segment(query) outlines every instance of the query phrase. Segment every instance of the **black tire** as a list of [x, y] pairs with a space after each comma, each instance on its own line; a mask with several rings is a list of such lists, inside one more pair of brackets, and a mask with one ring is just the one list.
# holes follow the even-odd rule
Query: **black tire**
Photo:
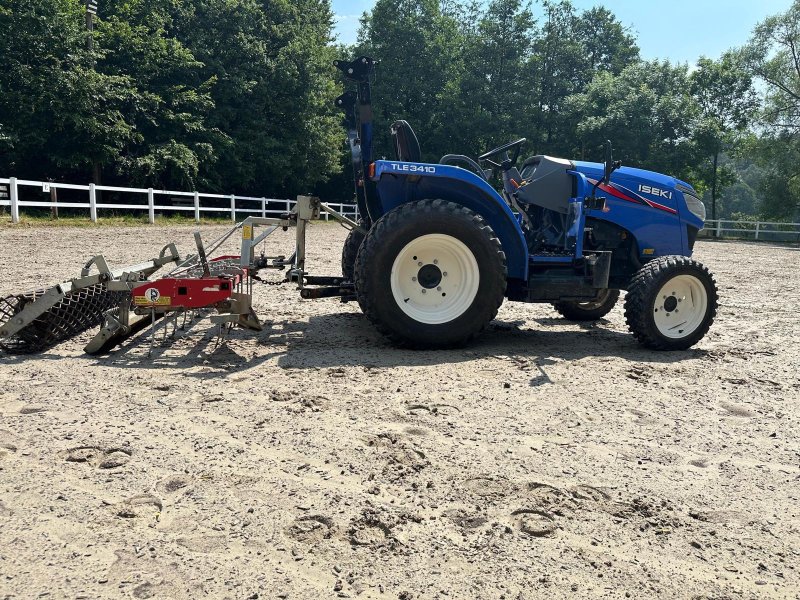
[[[364, 233], [357, 229], [351, 229], [344, 243], [341, 262], [342, 274], [347, 281], [354, 281], [355, 264], [358, 251], [365, 237]], [[359, 225], [365, 228], [364, 221], [360, 219]]]
[[605, 289], [600, 292], [596, 300], [586, 302], [572, 301], [565, 301], [553, 303], [554, 309], [565, 318], [572, 321], [595, 321], [607, 315], [617, 303], [620, 294], [619, 290], [609, 289]]
[[[665, 256], [650, 261], [635, 274], [628, 288], [625, 304], [625, 315], [628, 327], [641, 344], [649, 348], [659, 350], [686, 350], [705, 336], [713, 322], [718, 308], [718, 292], [713, 276], [701, 263], [684, 256]], [[672, 294], [664, 288], [671, 282], [675, 282], [676, 288], [680, 284], [676, 277], [687, 276], [683, 281], [689, 281], [697, 287], [698, 297], [692, 291], [690, 297]], [[656, 323], [656, 317], [661, 319], [675, 317], [675, 326], [667, 328], [670, 332], [684, 324], [689, 328], [685, 331], [679, 328], [672, 336], [665, 335]], [[687, 299], [687, 304], [683, 306], [682, 301]], [[684, 314], [678, 312], [682, 307]], [[689, 319], [682, 323], [680, 319]]]
[[[463, 206], [442, 200], [423, 200], [398, 206], [377, 221], [367, 235], [356, 259], [356, 290], [359, 303], [364, 313], [380, 332], [398, 345], [417, 348], [444, 348], [461, 346], [475, 336], [495, 317], [504, 297], [506, 285], [506, 259], [500, 243], [491, 228], [481, 216]], [[425, 294], [423, 287], [432, 294], [427, 297], [427, 305], [438, 299], [439, 304], [430, 308], [420, 301], [420, 307], [437, 312], [442, 307], [439, 317], [450, 319], [445, 322], [426, 323], [407, 313], [416, 310], [417, 303], [408, 304], [401, 308], [392, 289], [392, 271], [396, 259], [408, 250], [410, 242], [427, 243], [421, 237], [438, 233], [439, 239], [454, 240], [474, 259], [477, 268], [465, 267], [463, 272], [477, 280], [477, 292], [472, 296], [463, 292], [469, 286], [454, 273], [450, 280], [446, 280], [447, 270], [440, 270], [438, 275], [442, 288], [423, 276], [423, 269], [435, 270], [432, 262], [408, 263], [412, 271], [419, 266], [418, 279], [409, 277], [410, 284], [403, 278], [403, 285], [414, 287], [413, 293]], [[462, 283], [454, 289], [448, 301], [441, 301], [439, 295], [446, 296], [447, 285], [453, 285], [457, 280]], [[450, 310], [455, 311], [453, 318], [444, 315]], [[400, 290], [404, 296], [407, 290]]]

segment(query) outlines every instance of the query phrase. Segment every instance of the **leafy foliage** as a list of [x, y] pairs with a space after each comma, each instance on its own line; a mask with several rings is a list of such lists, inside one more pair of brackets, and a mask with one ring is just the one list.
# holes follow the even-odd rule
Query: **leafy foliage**
[[759, 213], [768, 218], [800, 218], [800, 0], [757, 26], [749, 43], [714, 60], [703, 57], [693, 66], [641, 59], [634, 34], [607, 8], [578, 9], [568, 0], [378, 0], [362, 20], [358, 43], [353, 49], [334, 46], [330, 0], [104, 0], [89, 50], [82, 0], [0, 0], [0, 172], [30, 178], [101, 178], [107, 183], [206, 189], [282, 197], [315, 190], [331, 200], [349, 200], [352, 190], [339, 115], [332, 102], [342, 90], [332, 60], [367, 53], [380, 61], [373, 89], [377, 157], [390, 156], [389, 124], [406, 118], [418, 132], [425, 160], [435, 162], [446, 153], [477, 154], [518, 137], [528, 137], [527, 151], [588, 160], [600, 160], [605, 139], [612, 139], [617, 156], [627, 164], [668, 173], [691, 182], [718, 216]]

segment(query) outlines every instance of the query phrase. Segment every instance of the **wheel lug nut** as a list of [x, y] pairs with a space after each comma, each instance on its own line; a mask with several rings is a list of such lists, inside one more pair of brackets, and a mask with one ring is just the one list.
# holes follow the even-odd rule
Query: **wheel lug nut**
[[417, 278], [415, 277], [410, 278], [412, 279], [412, 281], [416, 282], [417, 280]]
[[420, 260], [418, 263], [418, 267], [419, 266], [421, 267], [423, 264]]
[[427, 290], [425, 289], [423, 289], [421, 290], [423, 294], [425, 294]]
[[434, 259], [433, 264], [438, 265], [438, 259]]
[[443, 272], [443, 276], [445, 277], [449, 274], [447, 272]]
[[437, 291], [441, 291], [442, 290], [441, 286], [438, 286], [437, 289]]

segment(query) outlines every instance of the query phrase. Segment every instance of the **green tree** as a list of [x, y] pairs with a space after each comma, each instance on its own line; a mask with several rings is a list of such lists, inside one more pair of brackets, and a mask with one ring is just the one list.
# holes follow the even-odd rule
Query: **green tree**
[[132, 99], [128, 78], [98, 73], [92, 67], [92, 58], [88, 52], [82, 5], [72, 0], [1, 0], [0, 5], [0, 56], [3, 66], [0, 73], [0, 170], [35, 179], [57, 178], [72, 173], [87, 173], [94, 162], [112, 160], [134, 136], [133, 126], [124, 117], [125, 106]]
[[588, 149], [576, 143], [577, 131], [581, 121], [568, 110], [568, 98], [584, 91], [598, 73], [618, 74], [626, 67], [638, 61], [639, 50], [632, 35], [606, 8], [594, 8], [580, 14], [568, 0], [555, 1], [545, 0], [542, 4], [544, 15], [540, 26], [534, 33], [533, 50], [528, 66], [532, 104], [520, 99], [529, 118], [528, 137], [533, 139], [538, 151], [570, 155], [577, 152], [583, 158]]
[[525, 119], [521, 117], [520, 102], [527, 92], [527, 81], [522, 75], [531, 50], [534, 21], [530, 9], [520, 0], [492, 0], [482, 13], [467, 22], [477, 24], [464, 31], [465, 46], [464, 65], [460, 79], [453, 81], [453, 89], [458, 97], [450, 102], [459, 106], [460, 110], [445, 109], [449, 117], [445, 125], [451, 132], [448, 138], [453, 143], [450, 152], [477, 154], [521, 135], [525, 127]]
[[453, 106], [452, 95], [463, 72], [463, 32], [458, 15], [462, 9], [450, 4], [440, 4], [439, 0], [378, 0], [371, 12], [363, 15], [357, 52], [367, 54], [380, 61], [379, 71], [374, 84], [376, 156], [391, 155], [388, 133], [389, 124], [398, 119], [405, 119], [414, 127], [420, 140], [424, 158], [436, 162], [442, 154], [453, 151], [451, 135], [453, 126], [462, 127], [457, 119], [463, 116], [463, 110]]
[[209, 92], [214, 105], [208, 110], [207, 126], [226, 134], [228, 142], [217, 146], [218, 161], [202, 165], [201, 173], [213, 187], [270, 195], [294, 194], [309, 190], [339, 168], [339, 154], [341, 130], [333, 101], [341, 90], [335, 83], [332, 62], [336, 57], [331, 46], [332, 17], [329, 0], [196, 0], [184, 8], [187, 12], [176, 27], [176, 35], [201, 63], [202, 80], [215, 81]]
[[581, 145], [589, 157], [601, 158], [603, 140], [612, 140], [618, 157], [629, 165], [661, 171], [686, 178], [691, 174], [695, 159], [695, 150], [690, 138], [698, 111], [697, 103], [689, 92], [689, 78], [687, 65], [673, 65], [666, 61], [651, 61], [629, 65], [617, 76], [607, 72], [600, 72], [583, 92], [574, 95], [569, 99], [566, 109], [579, 123], [577, 133]]
[[761, 187], [763, 197], [761, 212], [765, 217], [777, 219], [796, 219], [800, 217], [800, 0], [795, 0], [788, 11], [766, 19], [756, 27], [748, 44], [743, 48], [742, 53], [752, 74], [764, 83], [765, 95], [761, 123], [764, 128], [761, 138], [750, 146], [752, 154], [765, 171]]
[[225, 140], [222, 135], [208, 127], [206, 119], [213, 105], [210, 93], [215, 78], [203, 76], [201, 63], [173, 33], [183, 4], [178, 0], [112, 0], [104, 5], [104, 17], [97, 25], [98, 57], [96, 71], [127, 80], [131, 93], [124, 109], [125, 119], [133, 126], [134, 136], [116, 156], [112, 166], [116, 173], [132, 183], [157, 187], [197, 187], [201, 165], [215, 160], [214, 146]]
[[717, 62], [704, 57], [697, 62], [697, 68], [691, 75], [691, 90], [700, 110], [699, 118], [694, 134], [700, 154], [709, 157], [697, 170], [699, 177], [711, 190], [711, 219], [717, 219], [717, 201], [720, 190], [736, 181], [736, 174], [731, 165], [720, 166], [720, 154], [731, 149], [745, 132], [758, 105], [757, 96], [752, 86], [752, 78], [734, 53], [726, 53]]
[[623, 69], [639, 60], [639, 50], [635, 37], [630, 30], [621, 24], [612, 12], [603, 7], [595, 7], [584, 12], [577, 17], [575, 24], [576, 34], [585, 51], [584, 56], [584, 61], [588, 78], [584, 81], [588, 83], [596, 72], [603, 71], [619, 74]]

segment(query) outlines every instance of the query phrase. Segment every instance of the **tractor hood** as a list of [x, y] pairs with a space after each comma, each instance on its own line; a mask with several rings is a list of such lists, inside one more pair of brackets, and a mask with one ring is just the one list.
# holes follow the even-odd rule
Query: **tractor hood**
[[[689, 184], [670, 176], [655, 172], [636, 168], [623, 166], [612, 174], [610, 184], [599, 186], [604, 192], [618, 199], [638, 204], [643, 204], [657, 210], [679, 216], [683, 220], [699, 229], [703, 227], [704, 211], [695, 191]], [[604, 174], [604, 165], [600, 163], [574, 161], [575, 169], [584, 175], [593, 184]], [[688, 208], [690, 202], [693, 209]]]

